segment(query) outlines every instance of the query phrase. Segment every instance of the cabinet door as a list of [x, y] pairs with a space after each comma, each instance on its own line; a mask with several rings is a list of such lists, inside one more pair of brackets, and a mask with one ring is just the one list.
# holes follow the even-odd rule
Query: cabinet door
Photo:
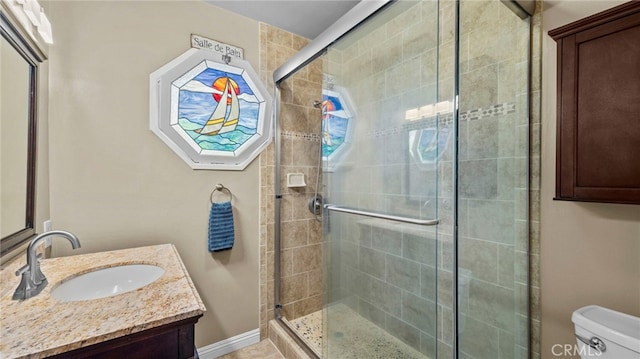
[[117, 359], [124, 358], [147, 359], [189, 359], [198, 357], [194, 344], [194, 326], [200, 316], [183, 320], [110, 340], [56, 355], [50, 358], [57, 359]]
[[556, 199], [640, 204], [640, 3], [622, 5], [626, 10], [625, 16], [614, 16], [613, 20], [596, 16], [591, 26], [585, 21], [580, 22], [575, 30], [561, 35], [550, 33], [558, 43], [558, 110]]

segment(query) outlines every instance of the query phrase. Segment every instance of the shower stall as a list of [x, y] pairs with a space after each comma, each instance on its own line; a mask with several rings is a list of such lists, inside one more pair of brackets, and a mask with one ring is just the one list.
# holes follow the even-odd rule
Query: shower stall
[[529, 131], [531, 19], [522, 4], [505, 0], [363, 1], [275, 71], [276, 129], [272, 196], [274, 259], [267, 267], [274, 272], [272, 299], [273, 313], [315, 355], [322, 358], [477, 358], [500, 359], [528, 358], [530, 354], [529, 333]]

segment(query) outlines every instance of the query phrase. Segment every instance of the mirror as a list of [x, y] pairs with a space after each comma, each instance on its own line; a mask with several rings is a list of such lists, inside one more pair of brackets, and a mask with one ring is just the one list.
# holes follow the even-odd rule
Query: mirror
[[36, 134], [36, 108], [37, 60], [27, 44], [3, 13], [0, 13], [0, 93], [0, 244], [1, 256], [17, 247], [34, 235], [34, 213]]

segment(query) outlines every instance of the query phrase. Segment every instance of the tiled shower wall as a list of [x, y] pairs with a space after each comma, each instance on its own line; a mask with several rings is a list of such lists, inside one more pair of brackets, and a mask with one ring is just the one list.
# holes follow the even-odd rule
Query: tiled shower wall
[[[322, 309], [322, 242], [321, 224], [307, 208], [308, 201], [314, 194], [318, 177], [321, 114], [320, 109], [313, 108], [313, 103], [322, 99], [321, 91], [322, 83], [322, 60], [316, 60], [284, 81], [281, 90], [280, 122], [282, 131], [281, 136], [281, 151], [280, 162], [282, 199], [281, 204], [281, 294], [282, 314], [286, 319], [291, 320]], [[289, 188], [287, 184], [287, 174], [302, 173], [305, 178], [306, 186]], [[320, 182], [317, 190], [322, 189]]]
[[[313, 107], [313, 100], [321, 100], [322, 66], [321, 61], [315, 61], [284, 81], [281, 87], [280, 122], [282, 131], [281, 140], [281, 226], [282, 245], [281, 258], [281, 300], [283, 316], [289, 320], [322, 309], [321, 226], [307, 209], [307, 202], [315, 190], [319, 152], [320, 110]], [[267, 338], [268, 321], [274, 318], [274, 219], [274, 205], [275, 199], [274, 182], [275, 164], [273, 142], [260, 156], [261, 175], [260, 186], [261, 199], [260, 262], [260, 323], [261, 339]], [[308, 43], [306, 39], [266, 24], [260, 23], [260, 64], [261, 78], [273, 94], [273, 71]], [[288, 188], [286, 182], [288, 173], [304, 173], [306, 187]]]

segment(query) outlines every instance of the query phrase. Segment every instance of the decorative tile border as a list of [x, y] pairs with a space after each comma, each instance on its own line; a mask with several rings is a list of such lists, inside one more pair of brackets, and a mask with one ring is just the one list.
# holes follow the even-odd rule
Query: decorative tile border
[[[392, 128], [374, 130], [373, 132], [367, 133], [367, 136], [377, 138], [395, 135], [406, 132], [423, 129], [432, 126], [437, 119], [439, 127], [440, 126], [450, 125], [453, 121], [453, 114], [450, 113], [439, 116], [426, 118], [396, 127]], [[511, 103], [503, 103], [484, 108], [480, 108], [460, 113], [459, 118], [460, 122], [482, 120], [499, 116], [502, 116], [516, 112], [515, 104]]]
[[480, 108], [464, 112], [460, 114], [460, 121], [471, 121], [489, 118], [510, 114], [516, 112], [515, 103], [502, 103], [504, 104], [499, 104], [485, 108]]
[[[439, 126], [450, 125], [453, 121], [453, 115], [450, 113], [436, 117], [429, 117], [391, 128], [377, 129], [373, 131], [365, 133], [365, 137], [379, 138], [396, 135], [403, 133], [426, 128], [432, 126], [437, 118]], [[481, 120], [502, 116], [516, 112], [516, 107], [514, 103], [504, 103], [486, 107], [467, 111], [460, 114], [459, 118], [461, 122]], [[317, 142], [321, 142], [321, 135], [314, 133], [306, 133], [290, 131], [281, 131], [281, 137], [285, 138], [299, 139]]]
[[313, 133], [306, 133], [291, 131], [282, 131], [281, 133], [281, 137], [284, 138], [302, 139], [310, 141], [319, 142], [321, 141], [321, 137], [319, 134]]

